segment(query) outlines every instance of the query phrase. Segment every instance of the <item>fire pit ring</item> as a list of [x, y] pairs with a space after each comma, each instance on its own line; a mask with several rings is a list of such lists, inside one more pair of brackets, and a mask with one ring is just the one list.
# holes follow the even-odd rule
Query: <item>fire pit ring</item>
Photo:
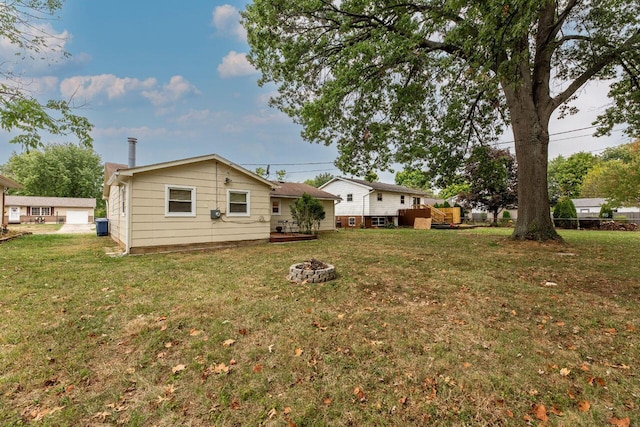
[[291, 265], [289, 269], [289, 273], [287, 277], [289, 281], [297, 283], [321, 283], [336, 279], [336, 274], [334, 266], [312, 258], [312, 259], [296, 264]]

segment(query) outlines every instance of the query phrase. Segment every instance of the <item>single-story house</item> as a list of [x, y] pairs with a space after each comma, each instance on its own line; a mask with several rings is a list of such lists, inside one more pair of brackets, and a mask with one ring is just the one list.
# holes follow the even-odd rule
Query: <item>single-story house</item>
[[281, 227], [280, 231], [297, 231], [297, 227], [294, 220], [291, 215], [291, 205], [305, 193], [321, 202], [325, 212], [325, 218], [320, 224], [319, 231], [328, 231], [335, 230], [335, 212], [334, 208], [335, 204], [340, 199], [337, 196], [304, 183], [283, 182], [282, 181], [273, 183], [279, 187], [273, 189], [270, 194], [271, 200], [271, 231], [278, 231], [277, 227]]
[[[602, 206], [608, 203], [605, 198], [577, 198], [572, 200], [576, 209], [577, 214], [579, 218], [598, 217]], [[640, 219], [640, 207], [634, 206], [629, 206], [625, 207], [617, 207], [612, 209], [614, 213], [614, 217], [619, 217], [624, 216], [626, 219], [635, 221]]]
[[56, 197], [6, 195], [5, 202], [8, 210], [8, 214], [4, 219], [9, 223], [56, 223], [87, 224], [93, 222], [96, 203], [96, 199], [86, 198]]
[[335, 219], [338, 227], [360, 227], [362, 223], [365, 228], [376, 227], [383, 227], [390, 223], [397, 226], [400, 210], [422, 205], [432, 205], [438, 201], [428, 197], [426, 192], [397, 185], [377, 182], [369, 182], [365, 180], [350, 178], [336, 177], [319, 187], [322, 190], [334, 194], [342, 200], [335, 206]]
[[23, 188], [22, 185], [7, 177], [0, 175], [0, 191], [1, 195], [0, 202], [0, 213], [1, 211], [3, 216], [2, 219], [2, 225], [8, 224], [9, 216], [8, 212], [5, 212], [5, 200], [6, 194], [5, 194], [7, 190], [12, 188], [19, 189]]
[[113, 240], [123, 247], [125, 253], [134, 254], [169, 251], [203, 249], [241, 243], [268, 242], [270, 237], [271, 211], [270, 192], [278, 185], [215, 154], [144, 166], [128, 166], [109, 163], [105, 165], [105, 183], [103, 197], [107, 202], [107, 214], [109, 234]]

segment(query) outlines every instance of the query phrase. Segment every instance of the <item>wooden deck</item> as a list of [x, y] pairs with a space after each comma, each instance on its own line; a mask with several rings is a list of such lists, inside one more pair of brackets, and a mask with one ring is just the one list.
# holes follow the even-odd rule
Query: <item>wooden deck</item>
[[299, 233], [270, 233], [270, 243], [280, 243], [300, 241], [313, 240], [317, 239], [316, 235], [305, 234]]

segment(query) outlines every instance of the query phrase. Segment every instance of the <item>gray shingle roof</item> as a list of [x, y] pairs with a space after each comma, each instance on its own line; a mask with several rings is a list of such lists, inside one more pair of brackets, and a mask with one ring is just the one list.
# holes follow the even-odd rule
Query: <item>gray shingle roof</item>
[[275, 197], [289, 197], [296, 198], [300, 197], [305, 193], [317, 199], [336, 200], [340, 199], [337, 196], [304, 183], [282, 182], [275, 181], [273, 182], [280, 187], [271, 191], [270, 196]]
[[407, 187], [391, 184], [382, 183], [378, 182], [371, 182], [364, 180], [352, 178], [339, 177], [346, 181], [350, 181], [362, 185], [367, 186], [375, 190], [391, 192], [408, 194], [412, 194], [426, 196], [426, 194], [424, 191], [413, 189]]
[[55, 207], [78, 208], [90, 208], [94, 209], [96, 205], [96, 200], [88, 198], [49, 197], [33, 196], [24, 196], [6, 195], [5, 200], [5, 206], [48, 206]]

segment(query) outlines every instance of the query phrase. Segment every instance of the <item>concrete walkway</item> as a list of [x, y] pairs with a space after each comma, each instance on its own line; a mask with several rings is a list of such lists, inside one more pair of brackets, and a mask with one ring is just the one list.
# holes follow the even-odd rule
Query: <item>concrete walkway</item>
[[95, 224], [65, 224], [56, 232], [59, 234], [86, 234], [95, 232]]

